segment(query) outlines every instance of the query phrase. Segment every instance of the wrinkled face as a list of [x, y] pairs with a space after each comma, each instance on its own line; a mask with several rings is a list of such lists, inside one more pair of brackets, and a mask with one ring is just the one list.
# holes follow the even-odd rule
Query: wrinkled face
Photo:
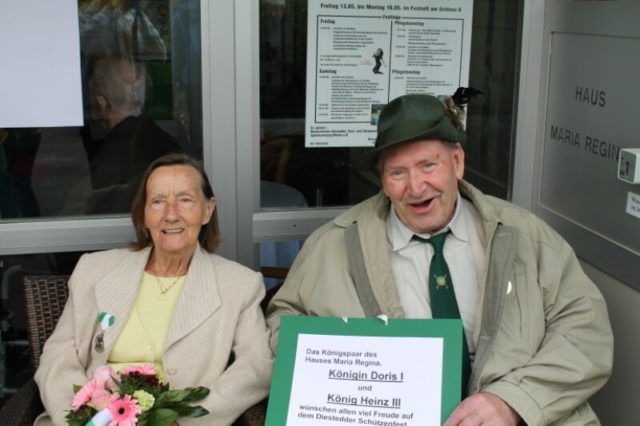
[[423, 140], [390, 148], [382, 154], [381, 178], [384, 192], [389, 198], [400, 220], [413, 232], [431, 234], [445, 227], [451, 219], [455, 209], [458, 181], [462, 179], [464, 171], [464, 152], [459, 144], [444, 143], [438, 140]]
[[215, 199], [207, 200], [202, 192], [199, 174], [193, 167], [185, 165], [159, 167], [152, 172], [148, 179], [146, 187], [147, 197], [145, 203], [144, 223], [150, 233], [156, 255], [174, 255], [190, 257], [196, 247], [201, 226], [208, 223], [215, 208]]

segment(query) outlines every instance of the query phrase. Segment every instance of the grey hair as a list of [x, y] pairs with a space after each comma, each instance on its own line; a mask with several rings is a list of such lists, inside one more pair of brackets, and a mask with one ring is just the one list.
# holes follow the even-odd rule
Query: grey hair
[[112, 109], [125, 115], [139, 115], [142, 113], [145, 101], [147, 78], [145, 69], [142, 64], [119, 58], [110, 57], [101, 59], [96, 62], [94, 69], [88, 84], [90, 90], [93, 95], [102, 95], [107, 99]]

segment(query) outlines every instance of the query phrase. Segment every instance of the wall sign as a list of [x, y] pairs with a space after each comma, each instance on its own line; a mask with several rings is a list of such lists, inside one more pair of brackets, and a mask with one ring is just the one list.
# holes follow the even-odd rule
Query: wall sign
[[640, 254], [640, 219], [628, 205], [629, 191], [638, 192], [637, 186], [618, 180], [618, 158], [622, 148], [640, 147], [637, 129], [638, 117], [637, 103], [640, 96], [640, 86], [636, 83], [640, 72], [640, 38], [554, 32], [552, 38], [544, 148], [540, 195], [540, 205], [558, 215], [636, 254]]

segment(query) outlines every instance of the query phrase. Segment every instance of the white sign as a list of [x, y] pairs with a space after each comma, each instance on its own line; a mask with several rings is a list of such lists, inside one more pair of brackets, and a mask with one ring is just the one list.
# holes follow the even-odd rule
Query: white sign
[[640, 218], [640, 195], [630, 192], [628, 192], [627, 202], [626, 209], [627, 214]]
[[298, 340], [287, 421], [287, 425], [352, 424], [381, 424], [433, 426], [440, 425], [441, 415], [443, 365], [443, 339], [439, 337], [427, 338], [404, 337], [336, 336], [300, 334]]
[[453, 94], [458, 87], [467, 85], [468, 79], [473, 1], [458, 0], [404, 1], [372, 0], [365, 2], [334, 2], [322, 0], [309, 0], [308, 15], [306, 123], [305, 143], [307, 147], [329, 147], [374, 146], [377, 120], [381, 108], [394, 98], [409, 93], [423, 93], [439, 96]]
[[82, 126], [83, 122], [78, 13], [78, 3], [74, 0], [1, 0], [0, 5], [0, 56], [3, 60], [0, 66], [0, 128], [73, 126]]

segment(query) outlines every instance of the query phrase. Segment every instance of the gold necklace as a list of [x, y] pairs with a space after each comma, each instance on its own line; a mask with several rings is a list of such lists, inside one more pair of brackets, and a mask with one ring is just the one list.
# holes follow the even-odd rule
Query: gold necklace
[[176, 283], [180, 280], [181, 276], [176, 277], [168, 286], [163, 285], [158, 275], [155, 275], [156, 281], [158, 286], [160, 290], [160, 294], [164, 296]]

